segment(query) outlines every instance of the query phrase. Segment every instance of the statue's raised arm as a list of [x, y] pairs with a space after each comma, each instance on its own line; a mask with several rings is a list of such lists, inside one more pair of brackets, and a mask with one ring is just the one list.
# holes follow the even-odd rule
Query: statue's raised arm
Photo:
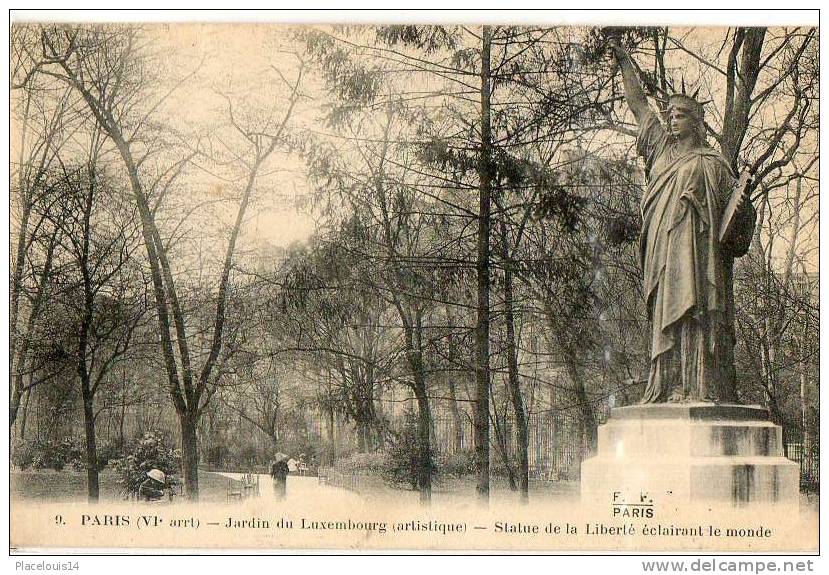
[[636, 68], [629, 55], [621, 45], [618, 37], [612, 31], [608, 33], [608, 43], [612, 50], [622, 74], [626, 102], [634, 115], [636, 122], [640, 124], [649, 110], [646, 96], [641, 85]]

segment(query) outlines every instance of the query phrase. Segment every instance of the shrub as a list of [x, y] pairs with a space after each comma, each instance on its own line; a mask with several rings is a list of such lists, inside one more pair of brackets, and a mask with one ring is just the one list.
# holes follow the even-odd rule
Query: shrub
[[[418, 440], [418, 426], [417, 415], [412, 411], [406, 411], [402, 428], [398, 434], [389, 441], [388, 452], [389, 464], [384, 473], [384, 479], [391, 484], [401, 486], [407, 485], [412, 489], [419, 489], [419, 476], [420, 460]], [[435, 455], [432, 451], [429, 458], [431, 466], [430, 471], [434, 477], [435, 469], [434, 461]]]
[[158, 431], [145, 432], [143, 437], [134, 444], [125, 457], [111, 461], [111, 465], [119, 473], [118, 483], [124, 493], [128, 495], [136, 494], [148, 471], [155, 468], [165, 473], [168, 477], [168, 483], [176, 483], [175, 474], [179, 471], [181, 458], [179, 451], [168, 447], [162, 434]]
[[12, 464], [22, 470], [25, 470], [31, 467], [34, 459], [34, 453], [31, 442], [25, 441], [18, 441], [13, 444], [10, 456]]
[[287, 442], [285, 449], [287, 449], [286, 453], [291, 454], [295, 459], [299, 459], [300, 454], [304, 455], [305, 463], [312, 469], [317, 467], [319, 447], [319, 443], [312, 438], [303, 435], [296, 438], [292, 441]]
[[12, 462], [22, 469], [52, 469], [58, 471], [63, 470], [67, 465], [75, 469], [85, 469], [85, 451], [80, 442], [72, 438], [64, 438], [60, 440], [49, 440], [37, 439], [30, 441], [23, 441], [16, 445], [12, 457]]
[[464, 450], [454, 453], [440, 454], [436, 459], [436, 466], [439, 474], [460, 478], [466, 476], [474, 474], [476, 469], [474, 454], [473, 450]]
[[13, 465], [23, 470], [29, 469], [33, 463], [35, 452], [34, 454], [33, 443], [29, 441], [16, 441], [12, 447], [10, 458]]
[[205, 450], [205, 459], [207, 463], [218, 468], [224, 468], [226, 465], [229, 458], [229, 450], [224, 444], [215, 444]]
[[244, 443], [239, 449], [237, 457], [238, 459], [238, 463], [244, 466], [249, 466], [264, 460], [265, 457], [263, 449], [252, 443]]
[[116, 441], [112, 442], [106, 442], [98, 446], [97, 452], [98, 458], [98, 469], [101, 470], [105, 468], [109, 463], [109, 462], [123, 457], [124, 453], [124, 447], [120, 442]]
[[[387, 441], [384, 449], [368, 453], [355, 453], [337, 460], [333, 468], [340, 473], [373, 475], [382, 478], [386, 483], [399, 487], [406, 487], [414, 490], [419, 488], [419, 453], [417, 412], [408, 411], [404, 414], [403, 425]], [[432, 479], [433, 484], [440, 484], [443, 479], [450, 477], [460, 478], [476, 473], [474, 454], [473, 450], [465, 450], [454, 453], [435, 453], [433, 446], [430, 456]]]
[[338, 471], [344, 473], [360, 474], [381, 475], [385, 474], [390, 464], [389, 455], [382, 451], [377, 451], [368, 453], [354, 453], [347, 457], [337, 460], [334, 468]]

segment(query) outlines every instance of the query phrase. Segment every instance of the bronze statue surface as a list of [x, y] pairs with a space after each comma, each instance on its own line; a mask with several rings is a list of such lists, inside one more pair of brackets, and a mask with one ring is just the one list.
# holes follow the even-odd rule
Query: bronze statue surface
[[666, 127], [649, 107], [630, 57], [613, 37], [610, 41], [623, 76], [626, 100], [637, 121], [637, 151], [644, 160], [647, 183], [640, 207], [643, 223], [640, 238], [640, 261], [643, 271], [644, 291], [651, 328], [651, 344], [649, 376], [642, 403], [689, 401], [737, 403], [734, 376], [734, 304], [732, 271], [734, 258], [744, 255], [750, 242], [755, 215], [747, 199], [742, 199], [735, 214], [739, 225], [727, 226], [731, 232], [721, 239], [723, 218], [735, 187], [735, 177], [725, 157], [706, 143], [703, 105], [683, 90], [668, 99]]

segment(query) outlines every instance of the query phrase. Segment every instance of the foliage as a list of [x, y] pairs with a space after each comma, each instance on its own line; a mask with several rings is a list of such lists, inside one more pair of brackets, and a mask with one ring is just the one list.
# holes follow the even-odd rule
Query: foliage
[[382, 451], [376, 451], [367, 453], [354, 453], [347, 457], [338, 459], [335, 465], [336, 470], [342, 473], [361, 474], [367, 474], [385, 476], [391, 464], [389, 453]]
[[177, 482], [175, 476], [180, 468], [181, 456], [180, 452], [169, 447], [162, 433], [158, 431], [148, 431], [134, 444], [125, 457], [111, 461], [112, 466], [119, 474], [118, 482], [124, 494], [135, 494], [146, 477], [146, 473], [152, 469], [160, 469], [167, 477], [168, 484]]
[[108, 465], [110, 461], [116, 460], [123, 457], [124, 450], [124, 446], [117, 441], [107, 441], [97, 446], [97, 453], [99, 465], [99, 470], [102, 469]]
[[[384, 479], [389, 483], [396, 486], [408, 486], [413, 490], [419, 488], [420, 449], [418, 438], [418, 416], [413, 410], [407, 410], [404, 415], [403, 423], [401, 429], [389, 439], [387, 448], [389, 465], [384, 471]], [[435, 471], [434, 462], [434, 454], [430, 447], [430, 454], [429, 459], [432, 475]]]
[[650, 27], [606, 27], [602, 28], [590, 28], [581, 46], [588, 61], [602, 63], [610, 53], [608, 42], [608, 38], [615, 36], [627, 51], [633, 51], [642, 43], [653, 36], [658, 29]]
[[16, 445], [12, 455], [12, 463], [21, 469], [52, 469], [60, 472], [67, 466], [71, 466], [74, 470], [79, 470], [85, 467], [84, 449], [80, 442], [72, 438], [65, 438], [60, 440], [48, 440], [36, 439], [32, 441], [22, 441]]
[[379, 41], [392, 46], [398, 44], [409, 45], [424, 50], [427, 54], [446, 49], [454, 49], [459, 41], [459, 35], [456, 29], [450, 27], [436, 26], [394, 25], [377, 27], [376, 36]]
[[583, 210], [587, 200], [568, 192], [562, 185], [552, 185], [547, 189], [543, 190], [538, 203], [535, 208], [534, 216], [538, 219], [549, 219], [557, 221], [562, 229], [569, 232], [575, 232], [581, 221]]
[[459, 478], [472, 475], [476, 472], [474, 455], [474, 451], [468, 449], [452, 453], [442, 453], [437, 455], [435, 461], [435, 466], [437, 471], [440, 476], [449, 476]]
[[224, 468], [229, 459], [230, 451], [227, 445], [223, 443], [217, 443], [210, 446], [204, 451], [204, 458], [207, 463], [218, 468]]
[[397, 487], [408, 487], [412, 489], [418, 489], [418, 474], [419, 456], [417, 434], [417, 415], [412, 411], [406, 411], [404, 418], [404, 422], [401, 429], [390, 437], [384, 450], [380, 450], [367, 453], [355, 453], [346, 458], [339, 459], [335, 466], [337, 470], [343, 473], [376, 475], [382, 477], [385, 482]]

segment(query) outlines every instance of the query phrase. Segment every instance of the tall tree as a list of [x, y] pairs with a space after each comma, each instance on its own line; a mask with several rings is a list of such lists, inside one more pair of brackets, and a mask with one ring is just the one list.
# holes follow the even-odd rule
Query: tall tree
[[[51, 175], [57, 171], [61, 150], [67, 147], [82, 120], [75, 110], [75, 96], [68, 87], [51, 85], [40, 73], [37, 30], [15, 25], [11, 31], [11, 114], [13, 130], [11, 169], [11, 202], [13, 250], [11, 254], [11, 275], [9, 301], [10, 345], [9, 349], [10, 411], [10, 425], [14, 425], [23, 397], [33, 387], [32, 372], [29, 366], [31, 349], [38, 336], [33, 332], [48, 296], [53, 252], [57, 237], [52, 235], [44, 249], [45, 257], [41, 273], [29, 277], [30, 259], [38, 250], [38, 237], [58, 200], [50, 191], [46, 183], [55, 181]], [[21, 297], [26, 301], [21, 308]]]
[[214, 391], [214, 369], [221, 353], [227, 293], [234, 252], [248, 205], [264, 163], [283, 140], [284, 132], [300, 94], [301, 68], [294, 81], [285, 80], [289, 91], [286, 105], [280, 117], [266, 118], [265, 125], [246, 125], [231, 114], [230, 123], [244, 140], [249, 158], [242, 161], [247, 171], [239, 197], [235, 220], [230, 231], [217, 287], [213, 328], [208, 351], [200, 370], [194, 369], [183, 307], [168, 251], [169, 242], [164, 239], [158, 223], [157, 210], [165, 192], [193, 154], [177, 160], [159, 177], [154, 180], [141, 171], [145, 161], [155, 150], [145, 131], [149, 118], [170, 91], [163, 93], [149, 106], [143, 97], [152, 83], [149, 72], [150, 60], [143, 46], [142, 29], [130, 26], [97, 26], [85, 29], [71, 26], [43, 26], [40, 30], [44, 66], [40, 70], [64, 82], [78, 92], [101, 129], [113, 143], [124, 165], [140, 218], [142, 235], [150, 269], [167, 380], [167, 389], [178, 416], [181, 439], [183, 479], [187, 497], [198, 499], [198, 462], [197, 431], [198, 421]]
[[135, 252], [140, 246], [134, 211], [117, 193], [107, 178], [104, 167], [99, 160], [101, 134], [93, 134], [87, 163], [65, 172], [61, 207], [62, 213], [52, 225], [62, 228], [62, 241], [56, 257], [65, 263], [62, 275], [71, 286], [56, 303], [67, 310], [66, 316], [73, 327], [71, 340], [74, 345], [74, 359], [82, 403], [86, 448], [87, 489], [89, 502], [97, 502], [99, 498], [99, 463], [96, 432], [96, 395], [107, 384], [117, 363], [128, 350], [133, 334], [146, 311], [144, 278], [135, 261]]

